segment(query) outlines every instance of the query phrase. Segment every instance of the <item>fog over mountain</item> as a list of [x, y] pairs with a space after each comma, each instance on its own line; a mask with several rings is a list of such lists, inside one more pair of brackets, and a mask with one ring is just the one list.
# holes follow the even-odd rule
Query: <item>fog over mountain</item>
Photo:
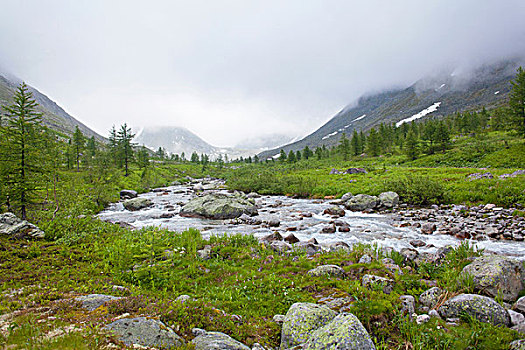
[[96, 1], [82, 2], [61, 0], [47, 1], [3, 1], [0, 16], [0, 65], [44, 93], [83, 123], [105, 136], [112, 125], [126, 123], [137, 128], [144, 126], [180, 126], [191, 130], [208, 142], [219, 147], [233, 146], [243, 141], [277, 133], [292, 138], [311, 133], [347, 105], [367, 92], [375, 93], [409, 85], [421, 78], [447, 70], [465, 70], [502, 59], [525, 55], [525, 3], [521, 0], [484, 1], [430, 1], [408, 0], [389, 2], [374, 0], [365, 2], [305, 0], [251, 2], [238, 0], [219, 1]]

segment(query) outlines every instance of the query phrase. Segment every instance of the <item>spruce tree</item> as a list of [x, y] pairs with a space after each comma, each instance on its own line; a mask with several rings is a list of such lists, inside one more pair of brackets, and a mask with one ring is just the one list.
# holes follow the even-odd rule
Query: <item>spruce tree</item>
[[340, 140], [338, 147], [338, 150], [341, 155], [342, 155], [343, 159], [343, 160], [347, 161], [350, 155], [351, 149], [350, 141], [347, 138], [345, 133], [343, 133]]
[[290, 150], [289, 155], [288, 153], [288, 158], [287, 158], [289, 163], [293, 163], [296, 162], [296, 158], [295, 154], [293, 150]]
[[520, 135], [521, 134], [525, 139], [525, 71], [519, 66], [515, 79], [511, 81], [512, 89], [510, 93], [509, 104], [513, 124]]
[[381, 144], [379, 135], [375, 129], [376, 128], [372, 128], [369, 133], [367, 140], [367, 149], [370, 155], [373, 156], [377, 156], [380, 154], [381, 148]]
[[404, 146], [405, 146], [404, 150], [406, 155], [412, 160], [415, 160], [419, 154], [419, 143], [417, 137], [413, 131], [414, 130], [409, 130], [409, 131], [406, 138]]
[[285, 162], [287, 160], [287, 156], [284, 150], [282, 149], [281, 148], [280, 153], [279, 159], [281, 162]]
[[129, 176], [129, 166], [133, 158], [133, 145], [132, 140], [135, 135], [131, 132], [131, 128], [128, 128], [125, 122], [117, 133], [117, 140], [118, 150], [120, 154], [120, 159], [125, 169], [125, 176]]
[[37, 103], [34, 99], [26, 84], [22, 83], [17, 89], [14, 95], [12, 104], [8, 106], [3, 106], [7, 117], [0, 129], [0, 159], [3, 164], [1, 176], [4, 187], [4, 196], [7, 202], [8, 210], [15, 209], [20, 212], [22, 219], [26, 219], [28, 206], [35, 201], [39, 189], [41, 189], [48, 171], [46, 167], [47, 159], [44, 145], [45, 139], [41, 113], [37, 112]]

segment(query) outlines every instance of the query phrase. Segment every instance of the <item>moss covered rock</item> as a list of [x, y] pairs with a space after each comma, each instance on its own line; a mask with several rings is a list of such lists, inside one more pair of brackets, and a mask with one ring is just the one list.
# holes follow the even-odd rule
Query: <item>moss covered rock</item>
[[352, 197], [344, 204], [347, 209], [354, 211], [361, 211], [369, 209], [373, 209], [377, 207], [379, 203], [378, 197], [364, 194], [359, 194], [353, 197]]
[[376, 349], [368, 333], [356, 316], [350, 313], [345, 314], [341, 314], [336, 317], [329, 323], [313, 332], [306, 343], [303, 349], [314, 350], [326, 350], [330, 349], [347, 350], [367, 350]]
[[193, 339], [191, 343], [195, 346], [195, 350], [250, 350], [250, 348], [227, 335], [223, 333], [219, 332], [206, 332]]
[[466, 315], [473, 317], [482, 322], [490, 323], [494, 325], [499, 325], [510, 326], [510, 317], [505, 308], [489, 297], [473, 294], [460, 294], [446, 301], [443, 305], [439, 307], [438, 311], [441, 317], [446, 318], [457, 318]]
[[504, 301], [510, 302], [514, 302], [517, 298], [520, 292], [524, 289], [525, 271], [521, 262], [507, 257], [499, 256], [484, 256], [475, 259], [472, 263], [466, 266], [461, 273], [460, 278], [464, 280], [468, 276], [472, 277], [474, 284], [476, 290], [491, 297], [495, 297], [499, 295]]
[[251, 215], [257, 215], [257, 209], [254, 201], [240, 194], [235, 194], [231, 195], [224, 193], [217, 192], [215, 193], [210, 193], [193, 199], [183, 206], [180, 213], [181, 216], [190, 217], [201, 217], [220, 220], [225, 219], [232, 219], [237, 218], [244, 214]]
[[288, 349], [306, 342], [309, 338], [312, 332], [319, 328], [324, 326], [335, 318], [337, 313], [325, 306], [309, 303], [295, 303], [290, 308], [285, 316], [281, 334], [281, 349]]
[[346, 274], [344, 270], [340, 267], [336, 265], [322, 265], [308, 271], [308, 275], [317, 277], [324, 276], [331, 276], [343, 278]]
[[128, 210], [132, 211], [136, 211], [141, 209], [146, 208], [152, 205], [152, 201], [146, 198], [141, 197], [137, 197], [137, 198], [130, 199], [123, 202], [123, 206]]

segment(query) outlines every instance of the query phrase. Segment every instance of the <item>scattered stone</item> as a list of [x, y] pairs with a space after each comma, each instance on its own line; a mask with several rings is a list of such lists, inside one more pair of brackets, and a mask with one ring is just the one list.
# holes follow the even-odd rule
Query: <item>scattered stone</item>
[[400, 251], [400, 253], [404, 258], [406, 262], [411, 262], [415, 261], [418, 256], [419, 256], [419, 252], [415, 249], [411, 248], [402, 248]]
[[92, 311], [105, 304], [106, 302], [116, 300], [122, 299], [122, 297], [117, 297], [109, 295], [99, 294], [89, 294], [91, 295], [80, 296], [75, 298], [76, 301], [78, 301], [82, 302], [82, 306], [83, 308], [89, 310], [87, 311]]
[[401, 302], [401, 311], [400, 309], [401, 314], [405, 315], [409, 315], [409, 318], [412, 319], [412, 316], [415, 312], [415, 299], [413, 296], [409, 295], [404, 295], [399, 298]]
[[522, 314], [518, 312], [511, 310], [507, 310], [507, 311], [509, 314], [512, 326], [525, 326], [525, 316]]
[[358, 194], [345, 202], [345, 207], [350, 210], [355, 211], [363, 211], [369, 209], [373, 209], [378, 206], [379, 200], [376, 196], [372, 196], [364, 194]]
[[441, 319], [441, 318], [438, 311], [434, 309], [433, 309], [429, 311], [428, 315], [433, 318], [436, 318]]
[[399, 195], [395, 192], [390, 191], [388, 192], [384, 192], [380, 194], [378, 198], [379, 200], [380, 206], [386, 208], [393, 208], [397, 206], [399, 202]]
[[272, 219], [265, 222], [269, 227], [279, 227], [280, 225], [280, 221], [276, 219]]
[[285, 316], [284, 322], [282, 326], [281, 337], [281, 349], [288, 349], [306, 342], [313, 331], [326, 325], [336, 317], [337, 313], [325, 306], [309, 303], [295, 303], [290, 308]]
[[393, 290], [393, 285], [394, 281], [390, 279], [383, 277], [374, 275], [366, 274], [365, 274], [362, 279], [362, 285], [365, 287], [373, 288], [377, 286], [380, 287], [385, 294], [390, 294]]
[[300, 240], [293, 234], [289, 234], [288, 236], [284, 238], [284, 241], [290, 244], [298, 243]]
[[120, 199], [123, 200], [129, 199], [136, 198], [138, 194], [137, 193], [136, 191], [132, 190], [121, 190], [120, 193]]
[[250, 350], [250, 348], [236, 340], [225, 334], [220, 332], [206, 332], [206, 333], [199, 335], [190, 342], [195, 346], [195, 350]]
[[192, 298], [188, 295], [183, 294], [183, 295], [178, 296], [175, 300], [177, 302], [183, 303], [182, 304], [191, 299]]
[[276, 241], [282, 241], [283, 239], [282, 235], [278, 232], [275, 232], [273, 233], [261, 238], [260, 241], [263, 242], [270, 243]]
[[132, 346], [133, 344], [137, 344], [148, 347], [155, 347], [159, 349], [169, 349], [175, 347], [180, 347], [185, 341], [172, 330], [159, 320], [151, 319], [144, 317], [137, 317], [137, 318], [117, 320], [105, 326], [104, 329], [111, 331], [116, 335], [118, 339], [128, 346]]
[[446, 319], [449, 318], [457, 318], [464, 314], [471, 316], [482, 322], [490, 323], [494, 325], [503, 325], [508, 327], [510, 324], [510, 317], [507, 311], [502, 306], [492, 299], [488, 297], [474, 294], [460, 294], [448, 300], [442, 305], [438, 309], [440, 316]]
[[308, 271], [308, 275], [316, 277], [327, 276], [331, 276], [340, 278], [344, 278], [346, 275], [345, 271], [340, 267], [336, 265], [322, 265]]
[[337, 316], [330, 322], [314, 331], [309, 337], [303, 349], [320, 350], [338, 349], [343, 350], [375, 350], [374, 344], [368, 333], [357, 317], [350, 313], [342, 313]]
[[317, 244], [315, 244], [308, 242], [299, 242], [294, 246], [299, 250], [301, 250], [306, 252], [306, 254], [310, 256], [322, 251], [322, 247]]
[[520, 298], [519, 298], [513, 306], [513, 309], [523, 314], [525, 314], [525, 296]]
[[283, 241], [274, 241], [270, 243], [270, 248], [275, 251], [281, 253], [287, 252], [291, 250], [292, 250], [292, 246], [289, 244]]
[[348, 192], [344, 194], [343, 195], [341, 198], [341, 202], [345, 202], [354, 196], [353, 195], [353, 194], [349, 192]]
[[285, 317], [285, 315], [277, 314], [278, 315], [274, 315], [273, 320], [276, 323], [280, 324], [284, 323]]
[[360, 259], [358, 263], [361, 264], [370, 264], [372, 262], [372, 258], [367, 254], [364, 254]]
[[412, 240], [409, 242], [412, 246], [417, 247], [422, 247], [426, 246], [426, 243], [424, 241], [417, 239], [416, 240]]
[[504, 301], [511, 302], [515, 301], [524, 287], [525, 275], [525, 270], [521, 262], [507, 257], [493, 255], [495, 256], [484, 256], [476, 258], [473, 262], [465, 267], [460, 275], [460, 279], [469, 276], [473, 278], [475, 289], [491, 297], [501, 296]]
[[335, 233], [336, 231], [336, 226], [334, 225], [330, 225], [323, 227], [321, 231], [323, 233]]
[[37, 239], [44, 238], [45, 233], [36, 226], [28, 222], [29, 221], [19, 219], [15, 214], [8, 212], [0, 215], [0, 235], [6, 235], [11, 238], [18, 239]]
[[350, 226], [348, 224], [344, 223], [343, 225], [339, 226], [338, 231], [341, 232], [345, 233], [346, 232], [350, 232]]
[[421, 294], [419, 298], [419, 303], [431, 309], [435, 307], [437, 304], [442, 293], [441, 289], [437, 287], [432, 287], [426, 291]]
[[136, 211], [149, 207], [153, 205], [152, 201], [146, 198], [140, 197], [135, 198], [123, 201], [123, 205], [127, 210], [132, 211]]
[[430, 321], [430, 316], [427, 314], [421, 314], [416, 317], [416, 323], [419, 325], [426, 323]]
[[436, 232], [436, 224], [434, 223], [423, 223], [421, 227], [421, 233], [426, 234], [432, 234], [435, 230]]
[[197, 255], [200, 256], [198, 257], [204, 260], [209, 260], [211, 257], [211, 252], [212, 248], [210, 245], [206, 245], [203, 249], [197, 251]]
[[468, 180], [473, 180], [488, 179], [492, 179], [495, 177], [489, 172], [485, 173], [474, 173], [467, 176]]
[[509, 345], [509, 350], [525, 350], [525, 339], [519, 339], [521, 340], [516, 340], [511, 342]]
[[192, 332], [192, 334], [196, 337], [200, 335], [203, 335], [207, 333], [206, 330], [199, 328], [193, 328], [191, 332]]

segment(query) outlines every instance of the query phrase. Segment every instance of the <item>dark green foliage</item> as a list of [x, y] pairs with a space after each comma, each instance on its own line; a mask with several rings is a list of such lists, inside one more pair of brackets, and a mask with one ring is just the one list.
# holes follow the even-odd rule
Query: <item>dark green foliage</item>
[[519, 134], [525, 137], [525, 71], [519, 66], [515, 79], [511, 82], [512, 86], [512, 90], [510, 94], [509, 105], [510, 110], [512, 118], [512, 122]]
[[414, 160], [418, 157], [419, 153], [419, 142], [416, 136], [413, 132], [414, 131], [410, 130], [407, 135], [404, 146], [404, 150], [409, 159]]
[[84, 136], [78, 127], [76, 125], [72, 140], [72, 144], [74, 151], [74, 155], [77, 171], [81, 170], [80, 169], [80, 161], [85, 145], [86, 141]]
[[393, 191], [398, 193], [402, 202], [418, 205], [422, 205], [446, 203], [447, 199], [445, 193], [445, 188], [438, 182], [427, 177], [414, 175], [409, 176], [404, 176], [386, 180], [384, 184], [385, 191]]

